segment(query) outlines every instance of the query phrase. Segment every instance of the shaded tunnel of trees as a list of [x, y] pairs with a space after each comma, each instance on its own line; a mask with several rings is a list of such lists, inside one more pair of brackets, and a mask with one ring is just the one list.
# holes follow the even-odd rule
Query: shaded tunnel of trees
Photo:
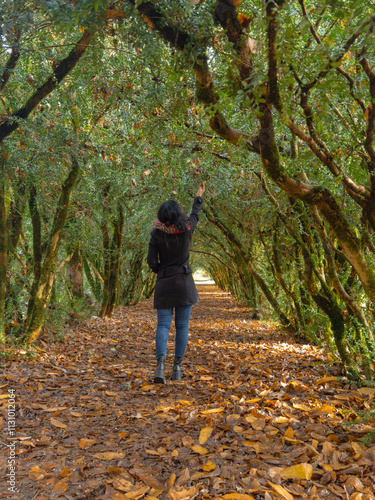
[[219, 286], [303, 340], [317, 343], [338, 356], [351, 376], [375, 380], [375, 238], [374, 132], [375, 128], [375, 19], [373, 2], [355, 1], [255, 0], [123, 1], [81, 0], [30, 3], [20, 0], [1, 5], [0, 136], [0, 334], [2, 342], [34, 343], [43, 328], [63, 332], [67, 321], [81, 318], [89, 310], [110, 318], [116, 305], [133, 304], [152, 295], [155, 279], [145, 263], [149, 235], [159, 204], [174, 197], [188, 212], [199, 181], [207, 181], [204, 207], [192, 248], [192, 267], [205, 270]]

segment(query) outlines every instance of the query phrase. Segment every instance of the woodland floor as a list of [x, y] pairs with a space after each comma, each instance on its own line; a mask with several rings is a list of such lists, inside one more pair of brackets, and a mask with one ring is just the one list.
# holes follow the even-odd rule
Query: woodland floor
[[[256, 500], [337, 499], [360, 500], [375, 499], [375, 441], [366, 448], [362, 441], [369, 425], [347, 425], [359, 411], [365, 412], [372, 406], [375, 390], [356, 387], [332, 374], [333, 365], [319, 349], [296, 342], [272, 325], [252, 320], [249, 311], [212, 285], [199, 286], [201, 302], [193, 308], [188, 349], [183, 363], [184, 377], [181, 382], [168, 381], [166, 385], [153, 385], [155, 313], [151, 301], [117, 310], [113, 319], [105, 321], [96, 317], [74, 328], [74, 336], [65, 338], [64, 342], [39, 341], [39, 355], [33, 359], [1, 362], [2, 443], [0, 458], [1, 480], [0, 499], [43, 500], [55, 498], [91, 500], [151, 499], [223, 499]], [[17, 495], [8, 491], [6, 481], [10, 449], [4, 445], [11, 441], [7, 431], [7, 393], [14, 388], [17, 407], [16, 418], [16, 475]], [[171, 335], [168, 351], [168, 378], [171, 371], [173, 344]]]

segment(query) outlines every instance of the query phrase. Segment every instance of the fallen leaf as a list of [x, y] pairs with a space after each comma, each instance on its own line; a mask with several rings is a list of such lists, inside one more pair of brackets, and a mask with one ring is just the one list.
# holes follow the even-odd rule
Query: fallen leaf
[[224, 411], [224, 409], [222, 408], [211, 408], [213, 409], [204, 410], [200, 413], [204, 414], [219, 413]]
[[246, 494], [234, 493], [230, 493], [222, 496], [220, 497], [226, 500], [256, 500], [253, 496]]
[[271, 487], [277, 494], [281, 496], [286, 500], [294, 500], [294, 498], [283, 486], [275, 484], [269, 481], [268, 482], [268, 483]]
[[305, 411], [311, 411], [312, 409], [312, 408], [304, 404], [297, 403], [293, 403], [293, 407], [300, 410]]
[[201, 445], [205, 444], [211, 435], [213, 431], [213, 428], [211, 427], [205, 427], [201, 429], [199, 437], [199, 444]]
[[208, 453], [208, 450], [205, 448], [199, 445], [195, 444], [194, 443], [191, 447], [192, 450], [197, 453], [203, 455]]
[[67, 428], [67, 425], [64, 423], [52, 417], [51, 416], [51, 421], [52, 425], [58, 428], [62, 428], [63, 429]]
[[215, 464], [212, 462], [207, 462], [206, 464], [202, 466], [203, 471], [208, 472], [209, 472], [216, 469], [216, 464]]
[[126, 454], [122, 453], [109, 452], [105, 452], [103, 453], [99, 453], [92, 455], [96, 458], [102, 460], [112, 460], [118, 458], [124, 458]]
[[52, 491], [53, 493], [53, 495], [61, 495], [66, 492], [68, 488], [68, 483], [67, 485], [66, 481], [58, 481], [54, 486]]
[[305, 479], [310, 480], [312, 476], [313, 470], [313, 466], [307, 463], [301, 463], [296, 465], [295, 465], [285, 469], [281, 472], [281, 477], [285, 479]]
[[33, 480], [34, 481], [39, 481], [45, 477], [46, 472], [42, 469], [37, 466], [35, 467], [33, 467], [29, 474], [29, 479]]
[[90, 447], [97, 442], [93, 439], [89, 439], [83, 438], [79, 440], [79, 447], [82, 449], [86, 449]]

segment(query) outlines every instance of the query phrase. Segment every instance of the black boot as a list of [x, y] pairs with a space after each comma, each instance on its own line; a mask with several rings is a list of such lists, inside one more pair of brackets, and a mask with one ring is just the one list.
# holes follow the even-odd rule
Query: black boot
[[164, 364], [165, 360], [165, 356], [161, 355], [157, 360], [157, 367], [155, 373], [154, 379], [154, 383], [166, 384], [165, 383], [165, 368]]
[[181, 380], [182, 378], [181, 366], [182, 358], [178, 357], [179, 358], [175, 358], [173, 368], [172, 376], [172, 380]]

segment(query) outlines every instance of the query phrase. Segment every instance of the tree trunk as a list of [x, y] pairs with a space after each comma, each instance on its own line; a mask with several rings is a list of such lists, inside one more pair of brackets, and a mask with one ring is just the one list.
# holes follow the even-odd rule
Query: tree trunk
[[0, 186], [0, 341], [5, 342], [5, 312], [6, 290], [6, 281], [8, 258], [8, 244], [7, 221], [6, 223], [7, 215], [5, 193], [5, 187], [3, 183]]
[[76, 247], [69, 261], [68, 266], [66, 272], [66, 277], [70, 284], [72, 292], [72, 296], [79, 299], [83, 297], [83, 266], [82, 255], [79, 247]]
[[54, 219], [53, 225], [46, 248], [44, 260], [42, 258], [40, 247], [40, 229], [38, 226], [40, 222], [39, 216], [35, 202], [36, 200], [35, 193], [31, 195], [31, 202], [34, 231], [34, 279], [31, 290], [24, 333], [21, 339], [29, 345], [36, 340], [42, 327], [44, 320], [47, 306], [49, 302], [54, 282], [56, 262], [62, 231], [66, 220], [70, 197], [71, 192], [73, 188], [79, 172], [79, 165], [77, 159], [72, 156], [72, 168], [63, 186]]
[[118, 289], [120, 262], [122, 239], [122, 231], [124, 224], [124, 218], [122, 206], [118, 205], [118, 217], [112, 221], [113, 227], [113, 234], [112, 241], [110, 241], [107, 225], [105, 223], [102, 227], [104, 258], [104, 274], [103, 297], [102, 305], [100, 313], [100, 317], [112, 317], [115, 306], [118, 300]]

